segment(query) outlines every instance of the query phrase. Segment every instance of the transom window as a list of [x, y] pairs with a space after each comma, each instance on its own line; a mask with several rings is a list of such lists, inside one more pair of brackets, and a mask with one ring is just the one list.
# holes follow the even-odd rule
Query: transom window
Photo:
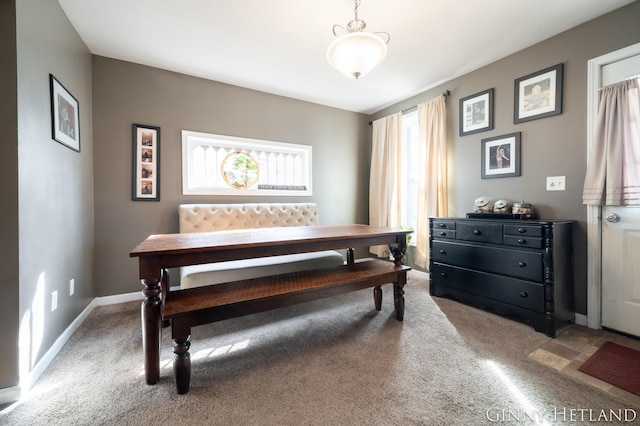
[[183, 184], [183, 195], [278, 195], [305, 196], [312, 195], [312, 146], [260, 140], [182, 130]]

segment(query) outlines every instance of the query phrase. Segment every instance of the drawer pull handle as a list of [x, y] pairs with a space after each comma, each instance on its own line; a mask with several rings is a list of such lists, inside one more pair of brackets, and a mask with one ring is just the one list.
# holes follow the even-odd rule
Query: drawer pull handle
[[526, 233], [526, 228], [518, 228], [518, 232], [521, 233]]
[[518, 266], [522, 268], [526, 267], [527, 266], [526, 262], [522, 262], [522, 261], [518, 263]]
[[526, 242], [526, 240], [524, 239], [518, 239], [518, 243], [521, 244], [525, 244]]
[[480, 231], [476, 229], [476, 230], [473, 231], [473, 234], [476, 235], [480, 235], [481, 233]]
[[523, 291], [521, 291], [520, 294], [521, 297], [524, 298], [528, 297], [528, 293]]
[[442, 231], [440, 232], [440, 236], [445, 236], [448, 234], [446, 232]]
[[446, 251], [442, 249], [438, 252], [441, 252], [439, 253], [445, 255], [446, 253]]
[[444, 223], [440, 223], [439, 226], [441, 228], [446, 228], [446, 224]]
[[445, 272], [442, 272], [440, 273], [441, 277], [446, 277], [447, 276]]

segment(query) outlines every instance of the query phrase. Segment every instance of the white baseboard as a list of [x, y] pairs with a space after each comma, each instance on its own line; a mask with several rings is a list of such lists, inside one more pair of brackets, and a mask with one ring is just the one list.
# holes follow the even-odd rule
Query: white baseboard
[[44, 355], [36, 364], [31, 371], [24, 376], [20, 377], [20, 385], [10, 388], [0, 389], [0, 404], [8, 404], [16, 401], [33, 386], [71, 336], [90, 314], [96, 306], [95, 298], [75, 319], [56, 340], [52, 346], [47, 351]]
[[143, 301], [144, 297], [141, 292], [136, 292], [132, 293], [128, 293], [117, 295], [98, 297], [94, 299], [96, 302], [97, 306], [103, 306], [134, 301]]
[[[0, 406], [11, 404], [19, 400], [22, 394], [20, 386], [14, 386], [12, 387], [0, 389]], [[4, 411], [0, 411], [1, 415]]]
[[19, 400], [21, 396], [28, 392], [48, 367], [53, 360], [72, 335], [97, 306], [103, 306], [133, 301], [142, 301], [143, 299], [141, 292], [133, 292], [124, 294], [94, 298], [56, 340], [46, 353], [26, 376], [20, 378], [20, 385], [7, 388], [0, 389], [0, 405], [10, 404]]
[[587, 316], [582, 314], [576, 313], [575, 316], [575, 324], [584, 326], [588, 326], [587, 317]]
[[414, 275], [420, 278], [429, 280], [430, 276], [428, 272], [427, 272], [416, 270], [413, 269], [408, 272], [409, 275]]

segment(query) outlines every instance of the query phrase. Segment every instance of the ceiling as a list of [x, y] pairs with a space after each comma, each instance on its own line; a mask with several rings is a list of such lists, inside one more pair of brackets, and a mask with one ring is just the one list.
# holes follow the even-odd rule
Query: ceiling
[[384, 62], [367, 75], [357, 80], [347, 78], [329, 65], [326, 59], [326, 49], [334, 38], [332, 30], [335, 23], [345, 27], [354, 17], [354, 0], [188, 0], [58, 0], [70, 21], [93, 54], [137, 63], [356, 112], [369, 114], [474, 70], [629, 3], [634, 0], [387, 0], [362, 0], [357, 16], [367, 23], [366, 31], [390, 33], [388, 53]]

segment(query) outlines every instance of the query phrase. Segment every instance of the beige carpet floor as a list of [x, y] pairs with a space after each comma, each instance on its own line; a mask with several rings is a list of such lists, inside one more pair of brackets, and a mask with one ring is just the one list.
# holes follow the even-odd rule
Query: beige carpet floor
[[528, 326], [448, 299], [430, 298], [426, 280], [412, 275], [406, 289], [406, 309], [404, 322], [395, 321], [390, 287], [384, 286], [383, 310], [375, 311], [370, 289], [301, 305], [194, 328], [191, 348], [193, 367], [190, 391], [184, 395], [176, 395], [171, 371], [172, 343], [167, 328], [162, 338], [162, 365], [160, 382], [150, 387], [144, 383], [140, 331], [139, 302], [97, 308], [74, 334], [24, 400], [0, 413], [0, 424], [13, 425], [463, 425], [506, 424], [589, 424], [568, 421], [569, 410], [640, 412], [640, 407], [562, 374], [527, 356], [551, 340]]

